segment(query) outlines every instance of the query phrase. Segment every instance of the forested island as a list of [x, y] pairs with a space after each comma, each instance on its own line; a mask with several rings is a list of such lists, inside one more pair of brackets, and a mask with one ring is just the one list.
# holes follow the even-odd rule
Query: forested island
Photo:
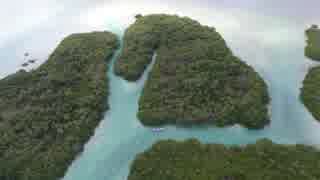
[[316, 120], [320, 121], [320, 83], [319, 85], [320, 79], [320, 67], [314, 67], [310, 69], [306, 77], [303, 82], [303, 87], [301, 90], [301, 98], [303, 102], [306, 107], [310, 112]]
[[307, 45], [305, 49], [305, 55], [311, 59], [313, 60], [320, 61], [320, 30], [318, 26], [319, 25], [313, 25], [305, 31], [307, 39]]
[[[300, 97], [308, 110], [310, 111], [313, 116], [316, 120], [320, 121], [320, 90], [319, 92], [320, 86], [320, 67], [318, 66], [317, 66], [310, 69], [303, 82], [303, 86], [301, 90], [301, 94]], [[315, 60], [319, 61], [320, 59], [320, 30], [317, 25], [312, 25], [312, 27], [306, 30], [307, 41], [307, 45], [305, 51], [306, 56], [313, 60]]]
[[84, 144], [93, 133], [95, 128], [102, 118], [103, 114], [108, 108], [107, 100], [108, 92], [108, 80], [106, 75], [108, 67], [107, 61], [112, 55], [119, 44], [118, 38], [114, 34], [107, 32], [94, 32], [90, 33], [73, 34], [64, 39], [50, 56], [48, 60], [36, 70], [29, 72], [22, 70], [1, 80], [0, 81], [0, 180], [56, 180], [63, 176], [67, 169], [78, 153], [82, 151]]
[[163, 140], [158, 142], [145, 152], [137, 155], [131, 167], [128, 180], [221, 180], [315, 180], [320, 179], [320, 152], [312, 147], [301, 145], [280, 145], [272, 143], [270, 140], [264, 139], [258, 141], [254, 144], [243, 146], [233, 146], [229, 147], [219, 144], [202, 144], [197, 140], [191, 139], [183, 142], [179, 142], [172, 140]]
[[169, 124], [183, 124], [183, 125], [208, 123], [221, 126], [240, 124], [248, 128], [257, 129], [262, 128], [269, 123], [268, 109], [269, 97], [266, 84], [254, 69], [246, 64], [233, 54], [222, 37], [214, 28], [202, 25], [198, 22], [189, 18], [162, 14], [146, 15], [136, 15], [136, 22], [127, 29], [124, 36], [124, 50], [115, 65], [115, 73], [127, 80], [132, 81], [138, 80], [152, 59], [153, 53], [157, 54], [156, 61], [143, 90], [139, 103], [138, 117], [143, 124], [149, 126], [155, 126]]

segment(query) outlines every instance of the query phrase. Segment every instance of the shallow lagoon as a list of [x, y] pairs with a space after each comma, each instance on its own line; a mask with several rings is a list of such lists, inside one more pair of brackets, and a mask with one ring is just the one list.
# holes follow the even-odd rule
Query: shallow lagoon
[[[267, 137], [278, 143], [292, 144], [297, 143], [320, 145], [320, 123], [315, 121], [299, 100], [299, 94], [302, 81], [309, 68], [316, 64], [304, 57], [304, 49], [305, 43], [304, 30], [311, 22], [299, 16], [298, 21], [293, 18], [274, 16], [268, 16], [245, 9], [221, 8], [211, 9], [178, 7], [173, 8], [158, 4], [142, 8], [137, 3], [129, 13], [121, 8], [117, 10], [114, 6], [106, 7], [102, 6], [79, 15], [74, 15], [61, 22], [58, 18], [50, 25], [36, 29], [5, 44], [0, 47], [0, 58], [22, 59], [20, 55], [26, 50], [33, 49], [32, 55], [39, 57], [42, 62], [57, 43], [66, 34], [97, 29], [105, 29], [116, 33], [121, 37], [125, 29], [132, 20], [125, 20], [141, 10], [145, 13], [158, 12], [176, 13], [189, 16], [205, 24], [215, 26], [225, 39], [235, 54], [252, 66], [258, 71], [267, 83], [272, 100], [270, 106], [271, 124], [263, 130], [248, 130], [239, 126], [235, 126], [224, 128], [206, 127], [197, 127], [190, 129], [167, 127], [165, 131], [160, 133], [154, 133], [148, 128], [143, 127], [136, 118], [139, 97], [145, 80], [148, 76], [148, 71], [138, 83], [129, 83], [114, 75], [111, 67], [108, 73], [110, 80], [111, 95], [109, 98], [110, 110], [106, 113], [105, 117], [97, 128], [95, 134], [85, 146], [85, 150], [72, 164], [63, 180], [125, 180], [129, 172], [129, 167], [136, 154], [145, 150], [158, 140], [171, 138], [181, 140], [192, 137], [208, 143], [241, 144], [254, 143], [257, 139]], [[1, 67], [0, 77], [12, 72], [19, 67], [20, 60], [14, 63], [7, 61]], [[81, 23], [67, 23], [81, 18]], [[119, 49], [112, 62], [116, 60]], [[117, 15], [110, 15], [118, 10]], [[118, 16], [120, 12], [127, 15]], [[57, 27], [59, 31], [52, 32]], [[7, 63], [9, 68], [4, 69]]]

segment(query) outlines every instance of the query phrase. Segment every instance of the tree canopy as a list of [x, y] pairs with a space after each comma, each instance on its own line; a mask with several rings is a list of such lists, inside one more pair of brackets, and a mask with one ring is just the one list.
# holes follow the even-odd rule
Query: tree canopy
[[320, 61], [320, 30], [317, 25], [313, 25], [308, 29], [307, 29], [305, 33], [306, 33], [307, 39], [307, 45], [305, 48], [305, 55], [311, 59], [316, 61]]
[[197, 139], [190, 139], [182, 142], [171, 140], [163, 140], [156, 143], [149, 149], [142, 153], [137, 155], [131, 167], [128, 180], [221, 180], [313, 180], [320, 179], [320, 152], [312, 147], [301, 145], [281, 145], [275, 144], [266, 139], [259, 140], [256, 144], [252, 144], [244, 146], [233, 146], [229, 147], [219, 144], [201, 144]]
[[74, 34], [69, 36], [62, 41], [46, 62], [37, 69], [33, 71], [29, 72], [22, 70], [1, 80], [0, 81], [0, 180], [56, 180], [63, 176], [69, 165], [79, 152], [81, 152], [84, 144], [93, 133], [95, 128], [101, 119], [103, 114], [108, 107], [106, 99], [108, 95], [108, 80], [106, 74], [108, 66], [106, 61], [113, 53], [118, 46], [118, 41], [116, 36], [108, 32], [95, 32], [91, 33]]
[[152, 126], [168, 124], [189, 124], [208, 123], [220, 126], [239, 124], [249, 128], [262, 128], [269, 123], [269, 119], [267, 106], [269, 102], [269, 96], [267, 90], [267, 86], [263, 80], [254, 69], [232, 54], [221, 35], [214, 28], [202, 25], [198, 22], [189, 18], [162, 14], [155, 14], [141, 17], [132, 25], [126, 31], [124, 37], [124, 46], [122, 54], [115, 64], [115, 73], [127, 80], [132, 81], [138, 80], [150, 62], [154, 53], [158, 54], [152, 70], [143, 90], [142, 95], [139, 101], [139, 108], [138, 117], [144, 125]]
[[[303, 88], [302, 86], [300, 97], [302, 101], [306, 107], [311, 113], [316, 120], [320, 121], [320, 84], [319, 85], [320, 79], [320, 67], [318, 66], [310, 69], [305, 78], [303, 82]], [[305, 51], [306, 56], [312, 59], [313, 60], [320, 60], [320, 30], [317, 25], [312, 25], [311, 28], [307, 29], [306, 31], [307, 41], [307, 45]]]

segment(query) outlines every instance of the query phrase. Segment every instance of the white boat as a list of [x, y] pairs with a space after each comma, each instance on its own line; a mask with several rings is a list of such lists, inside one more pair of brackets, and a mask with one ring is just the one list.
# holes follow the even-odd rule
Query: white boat
[[161, 132], [165, 130], [165, 128], [152, 128], [152, 132]]

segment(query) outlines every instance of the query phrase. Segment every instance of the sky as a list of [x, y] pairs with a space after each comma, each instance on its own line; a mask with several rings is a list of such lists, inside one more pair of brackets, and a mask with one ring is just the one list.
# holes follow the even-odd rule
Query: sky
[[[23, 56], [24, 52], [29, 52], [31, 57], [39, 59], [38, 63], [28, 69], [34, 68], [46, 60], [48, 56], [54, 49], [62, 38], [71, 33], [98, 30], [106, 30], [107, 26], [127, 26], [134, 20], [133, 16], [138, 13], [146, 14], [153, 13], [168, 13], [189, 16], [205, 24], [217, 27], [223, 31], [224, 28], [236, 28], [243, 29], [243, 23], [238, 21], [239, 15], [243, 19], [253, 23], [257, 20], [256, 16], [262, 16], [266, 18], [273, 16], [278, 16], [298, 25], [305, 26], [311, 23], [320, 23], [320, 12], [318, 9], [320, 6], [320, 0], [267, 0], [269, 1], [246, 0], [160, 0], [149, 1], [145, 0], [79, 0], [75, 1], [67, 0], [9, 0], [1, 3], [0, 10], [0, 20], [1, 24], [0, 39], [0, 79], [18, 70], [24, 61]], [[266, 27], [261, 26], [261, 32]], [[274, 23], [278, 26], [282, 26], [279, 24]]]
[[74, 14], [80, 14], [91, 8], [98, 7], [96, 6], [105, 7], [110, 6], [119, 8], [122, 10], [112, 9], [117, 15], [124, 14], [137, 10], [142, 11], [147, 11], [147, 9], [157, 10], [175, 10], [180, 8], [188, 8], [192, 7], [193, 9], [202, 8], [212, 8], [221, 7], [246, 10], [258, 12], [267, 15], [280, 15], [294, 18], [294, 20], [299, 21], [306, 18], [306, 17], [314, 19], [319, 18], [319, 13], [320, 1], [316, 0], [308, 0], [304, 1], [298, 0], [270, 0], [266, 1], [242, 0], [182, 0], [171, 1], [169, 0], [155, 1], [137, 0], [133, 1], [127, 0], [78, 0], [76, 4], [75, 2], [70, 0], [12, 0], [8, 1], [2, 2], [0, 9], [0, 21], [2, 24], [2, 29], [0, 33], [1, 42], [2, 41], [9, 38], [15, 34], [23, 32], [37, 26], [40, 26], [53, 19], [65, 18], [62, 14], [67, 15]]

